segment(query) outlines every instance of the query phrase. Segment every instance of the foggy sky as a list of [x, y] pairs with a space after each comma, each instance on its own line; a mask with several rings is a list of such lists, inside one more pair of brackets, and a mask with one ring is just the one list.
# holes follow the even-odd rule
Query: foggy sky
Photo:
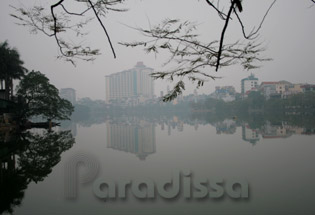
[[[166, 56], [162, 54], [157, 56], [144, 53], [140, 48], [128, 48], [121, 46], [118, 42], [131, 42], [143, 38], [140, 34], [134, 30], [124, 25], [147, 28], [151, 25], [155, 25], [167, 17], [198, 22], [199, 33], [203, 41], [218, 40], [223, 26], [223, 21], [219, 19], [216, 13], [202, 0], [198, 1], [186, 0], [127, 0], [123, 8], [129, 8], [129, 12], [120, 13], [110, 12], [104, 21], [113, 43], [117, 56], [114, 60], [105, 36], [96, 20], [87, 29], [89, 33], [85, 42], [96, 48], [100, 48], [102, 53], [95, 62], [88, 62], [78, 61], [76, 67], [69, 63], [56, 59], [58, 48], [54, 38], [49, 38], [40, 33], [31, 35], [29, 28], [19, 26], [14, 24], [15, 20], [8, 15], [13, 12], [9, 4], [18, 6], [21, 1], [11, 0], [0, 2], [0, 42], [8, 40], [10, 47], [15, 47], [19, 52], [26, 68], [44, 73], [57, 88], [71, 87], [77, 91], [77, 98], [90, 97], [94, 99], [105, 99], [105, 75], [132, 68], [138, 61], [143, 61], [145, 65], [159, 71], [163, 70], [162, 65]], [[208, 72], [215, 75], [222, 76], [222, 79], [208, 82], [197, 92], [209, 94], [213, 91], [215, 86], [233, 85], [240, 92], [240, 80], [253, 72], [260, 81], [274, 81], [285, 80], [295, 83], [308, 83], [315, 84], [315, 27], [313, 23], [315, 19], [315, 9], [310, 0], [278, 0], [267, 17], [260, 32], [260, 39], [267, 49], [262, 55], [269, 58], [273, 58], [273, 61], [264, 62], [261, 68], [250, 71], [245, 71], [239, 66], [228, 67], [215, 74], [214, 69]], [[272, 1], [248, 0], [243, 3], [244, 12], [241, 14], [248, 32], [253, 27], [258, 25], [266, 10]], [[233, 19], [226, 34], [226, 41], [233, 41], [242, 38], [240, 26]], [[160, 81], [155, 83], [155, 94], [159, 95], [160, 90], [165, 90], [167, 85], [173, 86], [170, 82]], [[37, 2], [47, 2], [30, 0], [22, 3], [32, 5]], [[184, 94], [192, 93], [193, 88], [192, 84]]]

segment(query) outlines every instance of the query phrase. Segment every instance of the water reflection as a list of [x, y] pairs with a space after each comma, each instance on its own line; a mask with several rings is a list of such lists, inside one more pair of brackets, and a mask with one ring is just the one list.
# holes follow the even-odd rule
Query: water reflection
[[225, 120], [215, 123], [214, 125], [216, 128], [217, 134], [234, 134], [236, 131], [236, 122], [234, 120], [230, 119], [225, 119]]
[[167, 131], [167, 135], [171, 136], [173, 131], [184, 132], [185, 124], [193, 126], [196, 132], [200, 125], [210, 125], [216, 128], [216, 134], [221, 135], [230, 135], [236, 133], [237, 128], [241, 128], [242, 131], [241, 136], [244, 141], [255, 145], [263, 139], [287, 138], [293, 135], [311, 135], [315, 134], [315, 117], [306, 115], [298, 116], [286, 116], [260, 115], [230, 116], [228, 113], [224, 115], [220, 114], [203, 113], [199, 114], [190, 114], [172, 113], [154, 114], [144, 113], [146, 114], [113, 115], [109, 115], [91, 118], [86, 121], [78, 121], [74, 120], [70, 122], [62, 123], [62, 129], [66, 130], [70, 129], [73, 136], [77, 135], [77, 126], [89, 127], [95, 124], [99, 124], [106, 123], [107, 147], [118, 150], [136, 154], [140, 159], [144, 159], [150, 154], [154, 154], [156, 149], [155, 132], [155, 127], [159, 126], [162, 131]]
[[[185, 114], [175, 113], [153, 114], [144, 113], [142, 114], [123, 114], [96, 116], [87, 122], [83, 121], [74, 121], [62, 126], [63, 132], [24, 133], [20, 134], [1, 133], [1, 211], [12, 211], [15, 205], [19, 205], [23, 199], [23, 206], [15, 210], [15, 214], [23, 214], [34, 210], [34, 214], [41, 214], [45, 208], [51, 207], [55, 214], [84, 214], [88, 211], [92, 211], [96, 214], [172, 214], [184, 214], [188, 211], [194, 214], [229, 214], [233, 212], [240, 214], [253, 214], [257, 211], [265, 211], [269, 214], [275, 214], [279, 211], [312, 211], [312, 198], [314, 191], [313, 183], [315, 176], [313, 169], [313, 137], [306, 136], [315, 133], [314, 117], [293, 116], [283, 117], [256, 115], [241, 116], [210, 114]], [[72, 156], [85, 151], [93, 156], [100, 164], [99, 174], [95, 179], [106, 179], [117, 181], [124, 179], [139, 180], [150, 178], [157, 182], [171, 179], [173, 169], [190, 170], [194, 177], [204, 177], [210, 179], [218, 177], [228, 181], [241, 178], [248, 181], [250, 186], [250, 197], [247, 201], [235, 202], [227, 197], [216, 201], [207, 199], [201, 201], [194, 199], [186, 199], [182, 196], [169, 201], [158, 198], [153, 201], [135, 199], [130, 193], [129, 198], [120, 201], [116, 199], [103, 201], [98, 201], [92, 193], [94, 180], [89, 184], [78, 184], [78, 197], [75, 202], [66, 201], [59, 188], [64, 188], [63, 180], [57, 179], [64, 179], [64, 164]], [[60, 154], [73, 145], [73, 135], [77, 135], [76, 139], [77, 143], [68, 153]], [[78, 166], [78, 174], [82, 177], [85, 172], [83, 166]], [[44, 183], [30, 186], [30, 182], [37, 182], [45, 179]], [[42, 195], [43, 190], [50, 195]], [[55, 166], [60, 160], [62, 156], [60, 164]], [[142, 212], [142, 208], [148, 208]]]
[[42, 181], [52, 172], [52, 168], [60, 161], [62, 152], [63, 152], [71, 148], [75, 142], [70, 131], [48, 131], [37, 130], [35, 131], [17, 132], [7, 131], [0, 131], [0, 161], [1, 165], [0, 170], [0, 188], [1, 192], [0, 197], [0, 213], [7, 212], [12, 213], [15, 206], [20, 205], [24, 196], [24, 191], [28, 188], [29, 183]]
[[135, 154], [140, 160], [145, 160], [147, 156], [156, 152], [156, 147], [155, 126], [154, 122], [151, 122], [134, 117], [124, 117], [119, 119], [113, 120], [107, 120], [106, 125], [107, 147], [117, 150], [131, 153]]
[[259, 128], [251, 128], [248, 123], [243, 123], [242, 128], [242, 139], [251, 143], [254, 145], [262, 139], [288, 138], [289, 137], [293, 135], [311, 135], [315, 134], [315, 128], [310, 128], [302, 127], [290, 124], [288, 124], [284, 121], [280, 123], [282, 124], [275, 123], [277, 124], [271, 124], [273, 123], [269, 121], [265, 121], [263, 125]]

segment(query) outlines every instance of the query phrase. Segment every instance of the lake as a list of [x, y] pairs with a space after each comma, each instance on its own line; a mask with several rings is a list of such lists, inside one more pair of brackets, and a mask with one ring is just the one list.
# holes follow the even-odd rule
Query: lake
[[205, 115], [193, 115], [185, 116], [170, 114], [157, 116], [135, 115], [109, 115], [96, 122], [67, 122], [50, 132], [34, 129], [25, 134], [3, 134], [1, 165], [1, 211], [5, 214], [12, 210], [12, 214], [153, 214], [310, 214], [314, 214], [315, 172], [314, 164], [315, 158], [315, 124], [309, 123], [302, 125], [300, 117], [276, 120], [259, 117], [239, 118], [218, 118]]

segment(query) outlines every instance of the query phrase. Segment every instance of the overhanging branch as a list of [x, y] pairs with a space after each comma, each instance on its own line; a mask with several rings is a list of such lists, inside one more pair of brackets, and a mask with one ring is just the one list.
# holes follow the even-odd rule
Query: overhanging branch
[[217, 72], [220, 65], [220, 60], [222, 52], [224, 38], [225, 34], [229, 21], [230, 18], [233, 10], [234, 9], [235, 1], [235, 0], [233, 0], [231, 3], [231, 5], [226, 18], [225, 23], [225, 24], [221, 33], [221, 36], [220, 41], [218, 54], [216, 68], [216, 70]]
[[274, 0], [264, 15], [263, 18], [260, 23], [257, 29], [255, 31], [254, 29], [247, 35], [245, 31], [245, 27], [237, 11], [234, 8], [234, 12], [241, 26], [242, 30], [242, 31], [244, 38], [249, 39], [255, 39], [255, 37], [253, 36], [257, 35], [263, 24], [269, 12], [277, 0]]
[[94, 6], [90, 0], [88, 0], [89, 3], [94, 12], [94, 13], [103, 29], [106, 35], [112, 51], [114, 58], [116, 58], [116, 55], [111, 41], [107, 31], [103, 23], [98, 15], [96, 10]]
[[59, 47], [60, 51], [62, 55], [67, 56], [64, 52], [63, 53], [62, 47], [59, 40], [57, 36], [57, 19], [54, 13], [54, 8], [62, 4], [63, 1], [64, 3], [64, 0], [61, 0], [55, 4], [51, 5], [51, 12], [54, 22], [54, 32], [53, 34], [56, 40], [57, 44]]

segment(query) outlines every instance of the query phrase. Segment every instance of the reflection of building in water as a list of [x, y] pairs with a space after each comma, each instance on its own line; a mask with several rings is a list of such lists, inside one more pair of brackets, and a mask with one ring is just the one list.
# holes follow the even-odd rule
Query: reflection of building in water
[[197, 131], [199, 126], [197, 119], [196, 121], [195, 119], [194, 126], [195, 131]]
[[161, 130], [164, 130], [167, 125], [167, 131], [168, 135], [171, 135], [173, 130], [177, 128], [177, 131], [182, 132], [184, 131], [184, 126], [185, 122], [181, 120], [180, 120], [178, 116], [174, 116], [169, 118], [160, 119], [158, 123], [161, 125]]
[[216, 131], [217, 134], [222, 134], [220, 133], [229, 134], [234, 134], [236, 131], [236, 124], [234, 120], [228, 119], [223, 120], [225, 121], [215, 123]]
[[155, 127], [153, 123], [146, 122], [146, 121], [141, 120], [135, 123], [133, 121], [132, 123], [124, 122], [117, 123], [117, 122], [113, 123], [109, 122], [106, 123], [107, 131], [107, 147], [110, 148], [135, 154], [138, 156], [140, 160], [144, 160], [147, 156], [156, 152], [156, 146]]
[[245, 123], [242, 127], [242, 132], [243, 140], [248, 141], [254, 144], [258, 141], [259, 141], [259, 134], [261, 135], [263, 139], [285, 138], [292, 136], [294, 134], [303, 135], [307, 134], [305, 135], [315, 134], [315, 129], [311, 129], [311, 128], [308, 129], [301, 127], [290, 125], [286, 122], [282, 122], [277, 124], [273, 124], [269, 121], [265, 121], [264, 125], [261, 128], [257, 129], [251, 129], [247, 123]]
[[288, 137], [292, 135], [292, 131], [291, 133], [290, 130], [288, 130], [286, 125], [282, 124], [283, 125], [270, 125], [272, 124], [268, 121], [267, 120], [263, 127], [261, 133], [263, 138], [284, 138]]
[[163, 131], [165, 128], [163, 121], [161, 124], [161, 130]]
[[175, 129], [177, 125], [177, 129], [180, 133], [181, 132], [184, 130], [184, 122], [179, 120], [177, 116], [173, 116], [173, 121], [172, 125], [173, 129]]
[[172, 124], [168, 123], [168, 135], [171, 135], [171, 125]]
[[260, 140], [258, 131], [255, 129], [251, 129], [247, 123], [246, 122], [243, 126], [242, 124], [242, 139], [245, 141], [247, 141], [253, 144], [254, 145]]

